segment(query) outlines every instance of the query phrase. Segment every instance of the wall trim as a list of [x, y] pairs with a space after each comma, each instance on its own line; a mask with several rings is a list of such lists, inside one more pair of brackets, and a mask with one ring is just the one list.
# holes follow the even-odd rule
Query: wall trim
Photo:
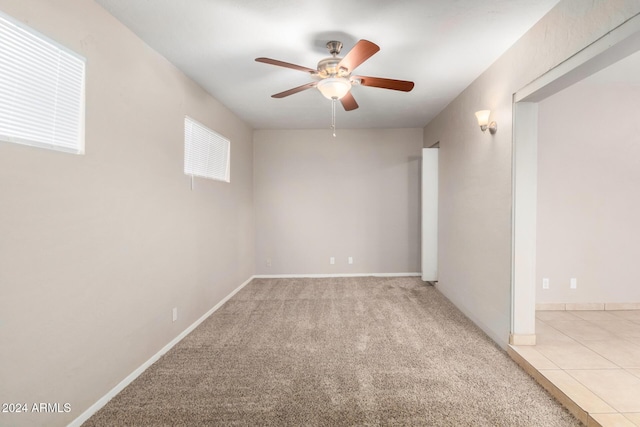
[[510, 334], [509, 341], [510, 346], [516, 345], [517, 346], [536, 346], [536, 334]]
[[640, 310], [640, 303], [636, 302], [626, 302], [622, 303], [540, 303], [536, 304], [536, 311], [563, 311], [567, 310], [574, 311], [588, 311], [592, 310], [607, 311], [616, 310], [620, 311], [625, 310]]
[[208, 311], [167, 344], [155, 354], [125, 378], [69, 424], [68, 427], [79, 427], [106, 404], [121, 391], [132, 382], [161, 357], [191, 332], [212, 314], [221, 307], [238, 292], [254, 279], [257, 276], [252, 276], [235, 289]]
[[317, 274], [283, 274], [265, 275], [261, 274], [252, 276], [254, 278], [328, 278], [351, 277], [421, 277], [422, 273], [414, 272], [412, 273], [357, 273]]
[[448, 287], [437, 280], [435, 283], [435, 288], [450, 302], [466, 317], [477, 326], [492, 340], [502, 349], [506, 350], [509, 344], [509, 338], [498, 334], [490, 328], [488, 324], [484, 322], [482, 318], [475, 315], [464, 303], [469, 298], [460, 297]]

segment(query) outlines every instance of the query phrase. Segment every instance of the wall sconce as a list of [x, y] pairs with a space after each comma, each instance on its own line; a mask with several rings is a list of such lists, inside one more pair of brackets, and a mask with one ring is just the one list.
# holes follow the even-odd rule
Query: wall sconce
[[493, 121], [489, 123], [489, 118], [491, 111], [489, 110], [482, 110], [475, 113], [482, 132], [485, 132], [488, 128], [491, 135], [497, 133], [497, 122]]

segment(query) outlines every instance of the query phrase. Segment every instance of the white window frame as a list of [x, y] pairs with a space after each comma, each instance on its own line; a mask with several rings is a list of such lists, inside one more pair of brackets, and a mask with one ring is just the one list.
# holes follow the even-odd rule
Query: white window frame
[[84, 154], [85, 134], [85, 97], [86, 59], [0, 11], [0, 141], [32, 146], [76, 154]]
[[185, 143], [184, 166], [184, 173], [193, 178], [194, 176], [230, 183], [230, 140], [219, 134], [189, 116], [185, 116], [184, 127], [185, 125]]

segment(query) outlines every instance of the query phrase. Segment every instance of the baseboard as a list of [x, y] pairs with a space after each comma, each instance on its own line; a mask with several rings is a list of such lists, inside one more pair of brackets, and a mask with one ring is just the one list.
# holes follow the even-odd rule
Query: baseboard
[[605, 310], [640, 310], [640, 303], [605, 303]]
[[566, 304], [564, 303], [537, 303], [535, 307], [536, 311], [562, 311], [566, 310]]
[[536, 311], [562, 311], [567, 310], [582, 311], [597, 310], [601, 311], [606, 310], [640, 310], [640, 303], [538, 303], [536, 306]]
[[536, 345], [536, 334], [510, 334], [509, 343], [511, 345], [522, 345], [531, 346]]
[[337, 273], [339, 274], [283, 274], [265, 275], [261, 274], [252, 276], [255, 278], [328, 278], [351, 277], [421, 277], [421, 273], [365, 273], [343, 274]]
[[171, 341], [113, 388], [68, 425], [68, 427], [79, 427], [87, 420], [140, 375], [163, 355], [173, 347], [191, 332], [212, 314], [216, 311], [245, 286], [256, 276], [252, 276], [229, 294]]
[[505, 351], [509, 344], [509, 338], [502, 336], [492, 329], [488, 324], [483, 321], [483, 319], [477, 316], [465, 305], [465, 301], [472, 303], [468, 298], [460, 297], [453, 292], [450, 287], [444, 286], [437, 281], [436, 280], [435, 288], [461, 312], [466, 317], [478, 327], [492, 340]]

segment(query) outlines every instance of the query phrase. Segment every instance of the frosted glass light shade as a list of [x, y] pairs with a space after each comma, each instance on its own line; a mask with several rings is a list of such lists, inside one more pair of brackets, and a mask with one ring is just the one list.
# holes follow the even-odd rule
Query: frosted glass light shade
[[349, 91], [351, 87], [351, 84], [349, 80], [345, 78], [327, 78], [318, 82], [317, 87], [324, 97], [331, 99], [340, 99], [346, 95]]
[[497, 131], [497, 122], [493, 121], [489, 123], [489, 118], [491, 111], [489, 110], [480, 110], [475, 113], [476, 117], [477, 117], [478, 123], [482, 132], [484, 132], [489, 128], [490, 134], [494, 135]]
[[489, 123], [490, 110], [482, 110], [475, 112], [476, 118], [477, 116], [478, 123], [481, 127], [483, 126], [487, 126]]

